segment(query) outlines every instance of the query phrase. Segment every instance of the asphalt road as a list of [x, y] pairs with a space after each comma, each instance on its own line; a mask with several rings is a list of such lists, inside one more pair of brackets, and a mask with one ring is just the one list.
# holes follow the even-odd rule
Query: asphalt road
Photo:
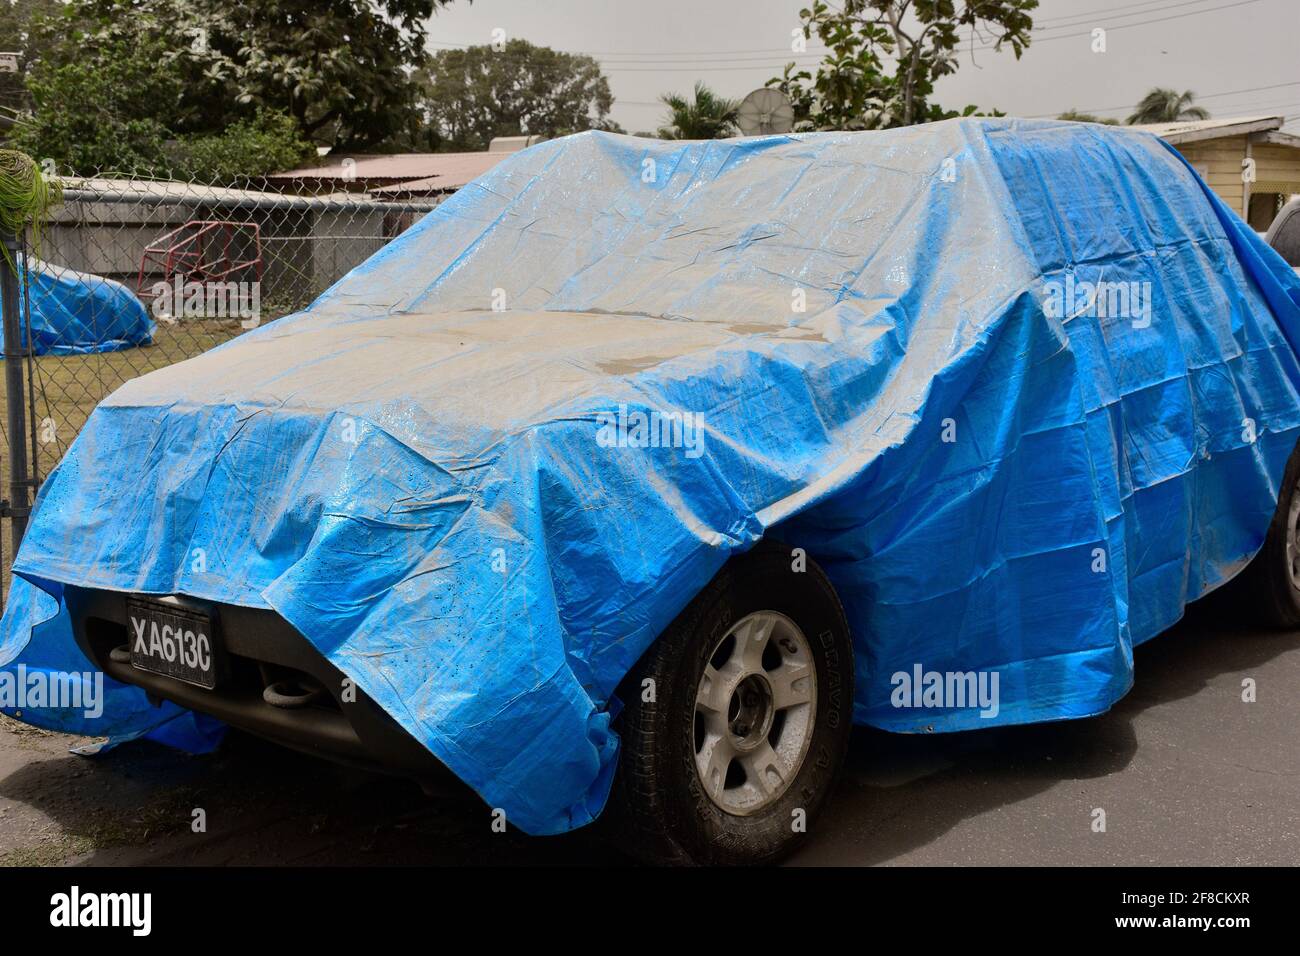
[[[907, 737], [857, 730], [842, 784], [792, 865], [950, 864], [1200, 864], [1211, 865], [1300, 864], [1300, 634], [1263, 633], [1241, 627], [1231, 611], [1193, 607], [1182, 624], [1136, 651], [1137, 685], [1109, 714], [1086, 720], [949, 735]], [[489, 811], [465, 792], [428, 797], [410, 783], [335, 767], [237, 735], [214, 755], [194, 759], [151, 744], [130, 744], [93, 760], [68, 754], [69, 740], [6, 721], [0, 727], [0, 864], [594, 864], [623, 862], [595, 833], [583, 831], [560, 838], [531, 839], [514, 832], [493, 833]], [[1257, 701], [1242, 702], [1242, 681], [1255, 680]], [[206, 833], [192, 830], [195, 809], [204, 810]], [[1106, 832], [1094, 832], [1097, 809], [1105, 811]]]

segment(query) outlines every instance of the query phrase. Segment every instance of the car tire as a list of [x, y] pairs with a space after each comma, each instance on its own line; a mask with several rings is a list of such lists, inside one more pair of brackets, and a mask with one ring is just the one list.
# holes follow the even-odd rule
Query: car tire
[[833, 587], [821, 569], [801, 552], [768, 541], [732, 560], [675, 620], [623, 683], [620, 693], [625, 706], [616, 724], [623, 747], [606, 821], [622, 848], [646, 863], [711, 865], [771, 863], [792, 851], [804, 838], [834, 786], [847, 749], [852, 722], [853, 650], [845, 615]]
[[1260, 551], [1241, 575], [1240, 599], [1246, 601], [1252, 616], [1262, 625], [1270, 628], [1290, 630], [1300, 629], [1300, 445], [1289, 458], [1281, 484], [1277, 507]]

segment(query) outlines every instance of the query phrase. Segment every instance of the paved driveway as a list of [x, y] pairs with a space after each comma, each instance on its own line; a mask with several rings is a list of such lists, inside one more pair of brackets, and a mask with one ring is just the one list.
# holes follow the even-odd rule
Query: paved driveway
[[[1300, 636], [1244, 630], [1227, 611], [1195, 607], [1178, 627], [1136, 651], [1137, 686], [1113, 711], [1097, 719], [952, 735], [904, 737], [858, 730], [840, 789], [794, 864], [1300, 864]], [[236, 735], [216, 755], [193, 759], [150, 744], [133, 744], [91, 761], [67, 754], [69, 740], [5, 721], [0, 729], [0, 863], [132, 864], [599, 863], [620, 861], [595, 834], [584, 832], [547, 840], [493, 832], [487, 809], [460, 791], [428, 796], [409, 783], [336, 767]], [[1254, 679], [1257, 702], [1242, 702], [1242, 681]], [[195, 809], [205, 812], [206, 833], [192, 830]], [[1105, 811], [1105, 833], [1092, 830], [1098, 809]]]

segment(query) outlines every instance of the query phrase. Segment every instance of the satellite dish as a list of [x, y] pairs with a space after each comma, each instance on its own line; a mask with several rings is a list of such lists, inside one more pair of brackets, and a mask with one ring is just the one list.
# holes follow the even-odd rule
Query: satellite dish
[[765, 87], [753, 91], [744, 98], [737, 111], [736, 122], [744, 135], [752, 135], [784, 133], [791, 131], [794, 119], [794, 110], [789, 98], [779, 90]]

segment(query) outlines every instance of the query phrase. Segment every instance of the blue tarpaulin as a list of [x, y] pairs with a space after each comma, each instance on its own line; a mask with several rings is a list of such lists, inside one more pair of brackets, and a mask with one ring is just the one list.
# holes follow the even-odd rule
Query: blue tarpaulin
[[[30, 627], [53, 611], [61, 584], [156, 594], [178, 593], [277, 611], [485, 799], [529, 833], [560, 832], [586, 823], [603, 807], [619, 746], [610, 724], [619, 679], [728, 558], [769, 533], [822, 563], [843, 597], [857, 651], [855, 718], [893, 731], [939, 731], [1092, 715], [1108, 709], [1133, 682], [1132, 646], [1175, 623], [1187, 602], [1235, 575], [1262, 544], [1286, 461], [1300, 434], [1300, 280], [1162, 142], [1149, 134], [1083, 123], [961, 120], [880, 133], [830, 133], [682, 143], [589, 133], [545, 143], [513, 156], [453, 196], [310, 306], [192, 360], [135, 379], [104, 400], [44, 488], [14, 569], [47, 600], [15, 599], [5, 617], [0, 663], [42, 659], [69, 646], [66, 629]], [[891, 674], [994, 670], [1001, 676], [999, 713], [893, 706]], [[700, 442], [650, 441], [639, 417], [700, 423]], [[127, 699], [109, 722], [136, 720]]]
[[27, 308], [21, 317], [22, 334], [27, 337], [27, 315], [30, 314], [31, 344], [34, 354], [80, 354], [116, 351], [151, 343], [155, 325], [141, 301], [124, 284], [99, 276], [80, 272], [32, 258], [26, 273], [28, 296]]

